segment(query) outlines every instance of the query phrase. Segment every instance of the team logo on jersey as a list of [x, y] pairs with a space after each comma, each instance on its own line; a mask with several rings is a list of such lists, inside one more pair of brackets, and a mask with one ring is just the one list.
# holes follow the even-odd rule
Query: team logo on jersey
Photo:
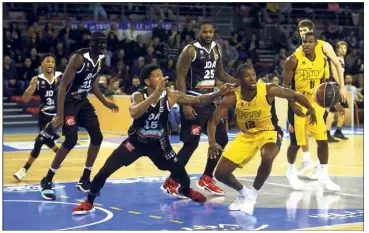
[[200, 55], [203, 55], [204, 53], [204, 51], [202, 50], [200, 50]]
[[217, 54], [214, 54], [214, 58], [217, 60], [219, 58]]
[[199, 136], [201, 133], [201, 126], [197, 125], [192, 125], [191, 128], [191, 135]]
[[164, 107], [160, 107], [159, 111], [160, 113], [164, 112]]
[[41, 83], [42, 85], [46, 83], [45, 82], [44, 79]]
[[72, 126], [76, 124], [75, 117], [73, 116], [66, 116], [65, 118], [65, 122], [66, 126]]
[[127, 149], [128, 150], [131, 152], [132, 152], [136, 149], [135, 148], [128, 140], [125, 144], [123, 144]]
[[90, 66], [90, 63], [87, 63], [87, 68], [91, 67]]

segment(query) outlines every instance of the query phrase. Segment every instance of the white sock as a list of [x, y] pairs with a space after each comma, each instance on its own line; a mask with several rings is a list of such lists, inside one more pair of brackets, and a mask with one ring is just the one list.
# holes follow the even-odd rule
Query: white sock
[[248, 194], [247, 189], [244, 185], [242, 189], [238, 191], [240, 195], [245, 197], [246, 195], [247, 197], [247, 192]]
[[256, 199], [260, 190], [256, 190], [253, 186], [252, 189], [249, 190], [249, 193]]
[[311, 160], [310, 157], [310, 152], [308, 151], [306, 152], [302, 152], [303, 156], [303, 161], [306, 161]]
[[322, 176], [327, 177], [328, 177], [328, 164], [324, 164], [320, 165], [321, 167], [320, 171]]
[[320, 162], [318, 158], [316, 161], [316, 164], [317, 166], [320, 165]]
[[288, 170], [289, 172], [293, 172], [294, 173], [295, 172], [295, 168], [294, 164], [292, 164], [288, 163]]

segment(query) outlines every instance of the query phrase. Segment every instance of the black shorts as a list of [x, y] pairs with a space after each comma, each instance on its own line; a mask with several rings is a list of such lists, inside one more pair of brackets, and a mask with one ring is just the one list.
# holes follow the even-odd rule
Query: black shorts
[[[345, 108], [349, 108], [348, 102], [347, 101], [345, 102], [340, 102], [340, 105]], [[336, 107], [331, 107], [329, 110], [329, 112], [330, 112], [334, 113], [338, 111], [334, 108]]]
[[70, 100], [66, 99], [64, 106], [64, 115], [63, 136], [71, 132], [77, 132], [79, 126], [84, 128], [88, 130], [93, 129], [100, 131], [100, 127], [98, 119], [97, 114], [94, 108], [87, 98], [80, 100]]
[[[207, 124], [209, 120], [216, 108], [215, 104], [207, 104], [209, 105], [198, 107], [193, 107], [198, 116], [193, 120], [189, 120], [185, 118], [183, 111], [183, 106], [180, 106], [180, 115], [181, 123], [180, 140], [183, 142], [187, 142], [192, 143], [199, 142], [202, 133], [207, 134]], [[224, 123], [225, 122], [220, 122], [217, 127], [216, 135], [217, 134], [223, 135], [228, 138]]]
[[44, 114], [44, 113], [40, 111], [39, 113], [38, 120], [38, 124], [40, 132], [44, 127], [45, 127], [47, 123], [51, 122], [54, 117], [54, 115], [50, 115]]
[[112, 154], [119, 154], [120, 161], [116, 162], [124, 166], [128, 166], [135, 162], [135, 161], [141, 157], [146, 156], [153, 162], [158, 169], [163, 170], [172, 170], [174, 166], [182, 166], [175, 152], [171, 147], [167, 151], [163, 151], [159, 145], [150, 145], [138, 142], [136, 139], [129, 137], [123, 141], [120, 145]]

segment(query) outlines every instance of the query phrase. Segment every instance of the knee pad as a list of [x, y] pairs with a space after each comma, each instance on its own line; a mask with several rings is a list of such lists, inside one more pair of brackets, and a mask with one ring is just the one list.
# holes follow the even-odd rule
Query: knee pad
[[63, 143], [63, 147], [69, 150], [73, 149], [76, 144], [77, 144], [78, 136], [77, 132], [73, 133], [65, 135], [65, 141]]
[[32, 151], [31, 152], [31, 156], [36, 159], [39, 155], [43, 144], [45, 143], [43, 138], [39, 136], [38, 136], [35, 141], [34, 147]]
[[91, 144], [99, 146], [100, 145], [101, 145], [103, 138], [103, 136], [100, 130], [99, 132], [95, 133], [94, 132], [91, 136], [90, 134], [91, 142]]

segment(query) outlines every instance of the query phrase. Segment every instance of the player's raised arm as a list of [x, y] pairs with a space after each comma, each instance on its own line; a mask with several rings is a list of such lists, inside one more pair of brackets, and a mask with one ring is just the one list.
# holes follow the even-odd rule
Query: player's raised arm
[[23, 101], [25, 102], [29, 102], [29, 101], [33, 95], [37, 88], [37, 83], [38, 81], [37, 76], [35, 77], [33, 77], [28, 87], [25, 91], [23, 95]]
[[207, 124], [207, 130], [209, 143], [209, 147], [208, 156], [211, 158], [216, 158], [218, 155], [221, 148], [216, 142], [216, 137], [215, 139], [217, 125], [219, 124], [222, 119], [223, 118], [227, 115], [229, 107], [234, 106], [236, 103], [236, 97], [233, 91], [227, 95], [224, 96], [214, 112], [213, 113]]
[[222, 53], [221, 46], [218, 44], [217, 43], [218, 50], [220, 54], [218, 61], [218, 66], [217, 64], [218, 69], [216, 71], [216, 77], [220, 80], [227, 83], [233, 83], [237, 85], [240, 85], [240, 80], [238, 80], [233, 77], [224, 71], [224, 69], [222, 57]]
[[225, 95], [234, 90], [234, 84], [225, 83], [227, 84], [223, 84], [221, 88], [217, 91], [210, 93], [197, 96], [194, 96], [186, 95], [182, 92], [178, 91], [168, 91], [169, 98], [171, 103], [170, 102], [171, 107], [175, 103], [177, 103], [183, 105], [203, 105], [208, 104], [212, 102], [218, 97]]
[[273, 97], [278, 97], [286, 99], [292, 102], [296, 102], [308, 109], [307, 115], [311, 116], [313, 123], [317, 122], [316, 121], [315, 111], [314, 109], [306, 97], [288, 88], [283, 88], [275, 84], [271, 84], [267, 85], [267, 95], [269, 100], [275, 98]]

